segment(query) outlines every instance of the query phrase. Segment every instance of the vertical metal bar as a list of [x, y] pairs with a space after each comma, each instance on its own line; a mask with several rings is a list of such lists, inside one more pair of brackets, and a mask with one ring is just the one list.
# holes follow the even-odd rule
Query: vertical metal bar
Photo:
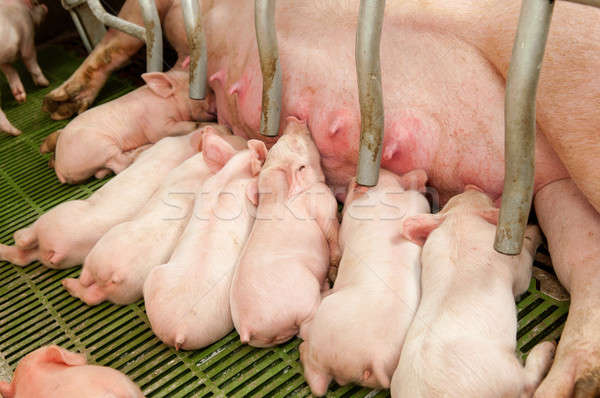
[[262, 98], [262, 107], [260, 127], [260, 134], [267, 136], [277, 136], [279, 129], [281, 106], [282, 79], [278, 53], [278, 47], [275, 22], [275, 0], [255, 0], [255, 27], [258, 46], [263, 83]]
[[87, 0], [90, 9], [96, 18], [104, 24], [108, 26], [126, 33], [139, 39], [140, 40], [145, 42], [145, 29], [131, 22], [122, 19], [108, 13], [104, 9], [99, 0]]
[[355, 52], [361, 117], [361, 130], [359, 156], [357, 171], [357, 184], [365, 186], [375, 186], [378, 181], [384, 131], [384, 114], [382, 90], [380, 59], [380, 42], [385, 4], [385, 0], [361, 0], [356, 38], [356, 48]]
[[160, 20], [154, 0], [138, 0], [141, 8], [145, 26], [145, 31], [147, 59], [147, 72], [162, 72], [163, 68], [163, 44], [161, 24]]
[[522, 6], [507, 79], [505, 105], [505, 179], [499, 220], [496, 232], [494, 247], [498, 252], [510, 255], [515, 255], [521, 252], [525, 230], [532, 202], [534, 177], [536, 122], [536, 95], [539, 77], [555, 0], [524, 0]]
[[83, 27], [83, 26], [76, 12], [71, 9], [69, 11], [77, 31], [79, 35], [82, 40], [83, 44], [89, 54], [91, 52], [93, 48], [87, 35], [87, 33]]
[[182, 0], [182, 8], [187, 38], [190, 49], [190, 88], [189, 96], [193, 99], [204, 99], [206, 95], [207, 79], [206, 80], [207, 56], [204, 32], [202, 22], [202, 5], [201, 0]]

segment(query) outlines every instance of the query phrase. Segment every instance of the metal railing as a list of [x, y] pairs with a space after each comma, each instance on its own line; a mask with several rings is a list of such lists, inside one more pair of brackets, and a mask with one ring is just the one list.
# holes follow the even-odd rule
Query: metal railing
[[[494, 245], [495, 250], [503, 254], [514, 255], [520, 254], [523, 244], [524, 235], [532, 202], [535, 170], [536, 100], [538, 82], [555, 0], [523, 0], [511, 61], [507, 78], [505, 104], [505, 177], [501, 208]], [[600, 0], [569, 0], [575, 3], [600, 7]]]
[[163, 50], [162, 33], [161, 25], [160, 21], [154, 0], [138, 0], [141, 8], [144, 20], [145, 28], [115, 16], [106, 12], [99, 0], [87, 0], [87, 4], [96, 18], [109, 27], [116, 29], [135, 37], [146, 43], [147, 61], [147, 72], [153, 72], [162, 71]]
[[193, 99], [204, 99], [206, 95], [207, 83], [207, 70], [207, 53], [202, 21], [202, 5], [201, 0], [182, 0], [182, 9], [187, 38], [190, 49], [190, 81], [189, 96]]

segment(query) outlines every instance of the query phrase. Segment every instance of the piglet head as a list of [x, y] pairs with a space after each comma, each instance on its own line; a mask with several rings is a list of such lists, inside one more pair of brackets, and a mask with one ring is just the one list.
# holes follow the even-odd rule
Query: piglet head
[[293, 196], [306, 190], [315, 183], [324, 182], [325, 180], [320, 163], [320, 155], [318, 150], [305, 123], [293, 117], [289, 117], [287, 126], [283, 134], [269, 152], [264, 166], [264, 170], [275, 171], [282, 171], [286, 177], [288, 188], [288, 196]]
[[494, 206], [490, 197], [477, 187], [468, 185], [463, 193], [455, 196], [451, 198], [440, 212], [436, 214], [421, 214], [410, 217], [404, 220], [402, 228], [402, 237], [422, 246], [425, 242], [430, 233], [442, 224], [448, 215], [455, 214], [473, 214], [482, 218], [488, 222], [495, 225], [498, 223], [499, 209]]
[[35, 376], [36, 372], [43, 371], [44, 366], [49, 364], [63, 366], [65, 367], [86, 365], [87, 361], [84, 355], [74, 353], [55, 345], [40, 347], [26, 356], [20, 361], [16, 369], [11, 383], [0, 382], [0, 394], [5, 398], [11, 398], [17, 394], [20, 383], [30, 383]]

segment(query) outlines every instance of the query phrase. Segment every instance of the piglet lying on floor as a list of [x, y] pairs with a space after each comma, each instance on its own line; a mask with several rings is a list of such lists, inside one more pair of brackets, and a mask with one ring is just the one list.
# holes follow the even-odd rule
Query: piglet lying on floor
[[452, 198], [439, 214], [413, 216], [403, 222], [403, 236], [419, 244], [425, 243], [422, 253], [422, 295], [420, 304], [407, 336], [391, 386], [393, 397], [408, 398], [457, 397], [522, 398], [531, 396], [551, 365], [555, 347], [554, 342], [543, 342], [534, 347], [529, 355], [524, 369], [515, 354], [517, 323], [515, 297], [526, 290], [530, 281], [532, 264], [536, 249], [541, 242], [541, 233], [535, 225], [527, 228], [523, 252], [517, 256], [508, 256], [495, 252], [493, 245], [498, 214], [489, 197], [473, 187], [468, 187], [464, 193]]
[[[203, 140], [203, 153], [206, 162], [216, 174], [208, 179], [196, 194], [197, 198], [193, 215], [168, 263], [155, 268], [150, 273], [144, 285], [144, 295], [146, 311], [154, 332], [162, 341], [179, 349], [197, 349], [215, 342], [233, 329], [229, 301], [229, 294], [232, 276], [240, 253], [250, 232], [254, 219], [257, 197], [255, 186], [258, 174], [266, 156], [267, 150], [263, 142], [255, 140], [248, 141], [248, 149], [237, 152], [228, 142], [217, 136], [206, 135]], [[231, 159], [222, 167], [226, 158]]]
[[426, 175], [424, 171], [418, 170], [399, 176], [386, 170], [381, 170], [378, 185], [369, 189], [357, 186], [354, 181], [349, 185], [340, 232], [340, 243], [343, 253], [337, 277], [333, 288], [323, 299], [313, 319], [304, 323], [300, 331], [300, 336], [304, 341], [300, 346], [300, 354], [304, 369], [304, 374], [314, 394], [318, 396], [324, 395], [332, 377], [341, 385], [353, 382], [373, 388], [389, 388], [391, 377], [397, 365], [405, 335], [416, 311], [420, 296], [420, 247], [400, 237], [402, 219], [416, 214], [429, 213], [429, 205], [425, 197], [419, 192], [425, 189]]
[[79, 183], [92, 176], [102, 178], [111, 172], [118, 173], [125, 169], [142, 150], [164, 137], [189, 133], [197, 127], [196, 120], [204, 121], [214, 119], [213, 110], [209, 108], [210, 99], [199, 101], [188, 98], [189, 75], [187, 71], [174, 69], [164, 73], [158, 72], [146, 73], [141, 76], [147, 85], [114, 100], [88, 110], [78, 116], [63, 129], [50, 135], [40, 149], [43, 153], [52, 151], [56, 142], [54, 166], [57, 176], [62, 183]]
[[[178, 241], [190, 218], [194, 200], [194, 194], [213, 173], [204, 160], [203, 153], [197, 153], [170, 172], [162, 184], [138, 214], [130, 221], [117, 225], [108, 231], [94, 246], [85, 260], [80, 279], [64, 279], [63, 284], [69, 293], [90, 305], [94, 305], [106, 300], [119, 304], [130, 304], [141, 298], [146, 277], [152, 268], [168, 261]], [[240, 137], [229, 135], [224, 137], [237, 151], [246, 148], [246, 140]], [[225, 162], [229, 159], [224, 155], [221, 160]], [[211, 126], [204, 129], [214, 130]]]
[[84, 355], [74, 353], [60, 347], [53, 345], [40, 348], [25, 356], [19, 363], [16, 369], [11, 383], [0, 382], [0, 392], [3, 398], [108, 398], [143, 398], [142, 392], [127, 376], [112, 368], [102, 366], [88, 365]]
[[[198, 148], [193, 146], [192, 142], [200, 140], [204, 130], [180, 137], [168, 137], [160, 141], [141, 155], [131, 166], [107, 183], [85, 200], [74, 200], [62, 203], [41, 216], [33, 225], [19, 230], [14, 234], [15, 246], [0, 245], [0, 259], [9, 261], [17, 265], [25, 265], [39, 259], [46, 267], [63, 269], [82, 264], [85, 258], [97, 241], [112, 227], [134, 217], [160, 185], [171, 170], [198, 152]], [[221, 134], [231, 134], [227, 131], [219, 130]]]
[[327, 186], [321, 169], [319, 153], [305, 124], [290, 116], [283, 135], [270, 150], [258, 180], [259, 203], [255, 222], [234, 274], [231, 290], [231, 308], [233, 322], [243, 342], [256, 346], [269, 346], [281, 343], [295, 336], [303, 322], [312, 317], [320, 302], [322, 290], [327, 288], [326, 278], [330, 262], [337, 265], [339, 260], [337, 206], [334, 196]]
[[[0, 68], [6, 77], [14, 97], [20, 104], [26, 100], [26, 93], [17, 71], [11, 64], [16, 61], [20, 56], [31, 75], [35, 84], [39, 86], [48, 86], [49, 83], [38, 65], [34, 39], [34, 27], [39, 26], [46, 16], [48, 10], [45, 4], [39, 5], [36, 0], [3, 0], [0, 4]], [[12, 135], [18, 135], [22, 133], [9, 122], [1, 108], [0, 109], [0, 132], [5, 132]]]

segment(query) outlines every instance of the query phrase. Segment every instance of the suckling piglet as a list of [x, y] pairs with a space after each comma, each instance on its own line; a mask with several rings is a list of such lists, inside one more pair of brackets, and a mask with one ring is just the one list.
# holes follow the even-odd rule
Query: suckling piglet
[[5, 398], [140, 398], [144, 397], [138, 386], [122, 373], [109, 367], [93, 365], [88, 365], [85, 355], [71, 352], [55, 345], [42, 347], [26, 355], [19, 363], [16, 369], [11, 383], [0, 382], [0, 394]]
[[[112, 172], [117, 174], [123, 170], [150, 144], [154, 143], [167, 136], [187, 134], [197, 128], [197, 124], [194, 120], [211, 120], [212, 114], [206, 107], [209, 102], [192, 100], [188, 97], [189, 75], [187, 71], [173, 69], [165, 73], [159, 72], [146, 73], [141, 76], [147, 85], [114, 100], [85, 111], [74, 119], [63, 129], [53, 133], [41, 147], [41, 152], [48, 152], [55, 149], [55, 159], [54, 164], [56, 175], [62, 183], [77, 183], [93, 176], [101, 178]], [[56, 148], [51, 147], [55, 141]]]
[[[70, 294], [81, 299], [89, 305], [94, 305], [106, 300], [119, 304], [128, 304], [142, 298], [144, 280], [152, 268], [168, 261], [180, 236], [185, 228], [190, 217], [196, 191], [212, 173], [205, 161], [202, 153], [198, 153], [171, 171], [158, 189], [134, 219], [114, 226], [98, 241], [87, 256], [79, 279], [64, 279], [63, 284]], [[246, 139], [231, 135], [224, 138], [237, 149], [246, 148]]]
[[339, 260], [337, 206], [334, 196], [325, 182], [320, 163], [320, 157], [306, 124], [291, 116], [283, 134], [269, 152], [258, 179], [259, 202], [257, 212], [257, 217], [234, 274], [231, 290], [231, 308], [233, 322], [243, 342], [256, 346], [269, 346], [281, 343], [295, 336], [303, 322], [315, 313], [321, 298], [321, 291], [327, 287], [326, 278], [330, 263], [337, 265]]
[[428, 202], [422, 193], [427, 177], [424, 171], [416, 170], [400, 176], [386, 170], [381, 170], [377, 186], [369, 188], [357, 186], [353, 180], [348, 189], [340, 232], [340, 242], [342, 256], [335, 284], [323, 299], [313, 319], [305, 322], [300, 331], [300, 336], [304, 341], [300, 346], [300, 354], [305, 376], [314, 394], [318, 396], [324, 395], [332, 378], [341, 385], [352, 382], [373, 388], [389, 388], [392, 375], [397, 365], [405, 335], [416, 311], [420, 296], [420, 246], [400, 237], [402, 220], [409, 216], [430, 212]]
[[[39, 86], [48, 86], [49, 82], [44, 75], [37, 61], [37, 56], [34, 39], [34, 33], [35, 27], [39, 26], [45, 18], [48, 10], [46, 5], [38, 4], [37, 0], [1, 0], [0, 5], [0, 36], [2, 40], [0, 44], [0, 68], [6, 77], [12, 93], [17, 102], [22, 103], [26, 100], [26, 93], [17, 71], [11, 64], [21, 57], [35, 84]], [[18, 135], [22, 133], [9, 122], [1, 108], [0, 109], [0, 132], [5, 132], [12, 135]]]
[[441, 212], [434, 215], [418, 215], [406, 219], [403, 224], [403, 237], [424, 245], [422, 253], [422, 295], [419, 307], [407, 335], [391, 385], [392, 396], [402, 398], [470, 397], [487, 398], [530, 398], [551, 364], [555, 348], [554, 342], [543, 342], [535, 346], [529, 354], [524, 368], [515, 355], [517, 323], [515, 297], [526, 291], [530, 281], [532, 264], [536, 249], [541, 242], [541, 235], [537, 226], [527, 226], [522, 254], [515, 256], [508, 256], [496, 252], [493, 246], [498, 215], [498, 210], [487, 195], [471, 185], [465, 192], [450, 199]]
[[[17, 265], [25, 265], [37, 259], [50, 268], [67, 268], [82, 264], [85, 258], [97, 241], [112, 227], [134, 217], [146, 203], [171, 170], [198, 152], [198, 146], [192, 144], [201, 139], [202, 130], [185, 136], [164, 138], [145, 152], [127, 169], [111, 180], [85, 200], [74, 200], [62, 203], [41, 216], [33, 225], [19, 230], [14, 234], [15, 246], [0, 245], [0, 258]], [[222, 129], [221, 134], [226, 134]]]
[[164, 342], [179, 349], [198, 349], [215, 342], [233, 329], [229, 301], [231, 279], [240, 253], [250, 232], [254, 220], [256, 204], [258, 199], [254, 184], [266, 156], [267, 150], [263, 142], [256, 140], [248, 140], [248, 149], [237, 152], [228, 142], [217, 136], [205, 135], [203, 142], [203, 154], [208, 166], [216, 173], [205, 182], [197, 193], [194, 212], [169, 262], [153, 269], [144, 283], [144, 295], [146, 311], [155, 334]]

